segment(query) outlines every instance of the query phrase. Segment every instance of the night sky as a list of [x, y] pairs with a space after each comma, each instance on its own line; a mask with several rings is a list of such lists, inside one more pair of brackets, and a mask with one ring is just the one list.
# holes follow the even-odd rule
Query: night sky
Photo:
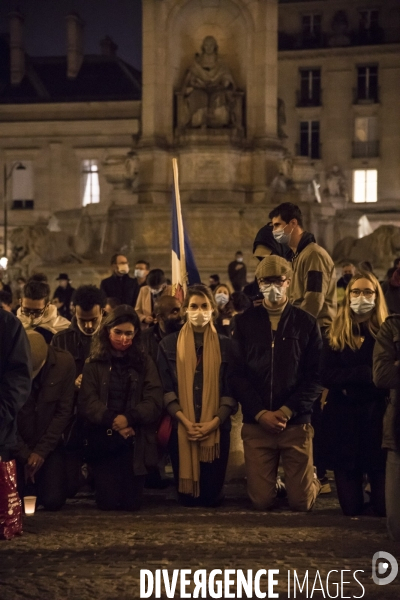
[[85, 22], [84, 37], [84, 48], [85, 54], [100, 54], [99, 42], [105, 35], [109, 35], [118, 46], [117, 56], [141, 70], [141, 0], [0, 0], [0, 33], [8, 33], [8, 13], [18, 7], [20, 11], [25, 17], [25, 51], [32, 56], [58, 56], [66, 54], [66, 29], [65, 16], [72, 10], [78, 13]]

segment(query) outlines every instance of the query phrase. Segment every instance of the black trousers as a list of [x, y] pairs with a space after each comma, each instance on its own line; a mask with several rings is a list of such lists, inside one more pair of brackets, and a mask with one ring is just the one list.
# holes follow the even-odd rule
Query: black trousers
[[21, 498], [26, 495], [37, 495], [37, 505], [42, 505], [45, 510], [54, 511], [60, 510], [66, 501], [67, 495], [65, 457], [65, 448], [60, 444], [54, 451], [50, 453], [35, 476], [35, 483], [25, 482], [25, 465], [17, 460], [17, 469], [18, 491]]
[[118, 510], [134, 511], [140, 509], [142, 502], [145, 476], [135, 476], [133, 470], [133, 450], [129, 448], [116, 455], [111, 455], [95, 461], [88, 462], [92, 470], [95, 489], [95, 496], [97, 507], [102, 510]]
[[[218, 505], [223, 500], [223, 488], [226, 472], [229, 454], [230, 442], [230, 431], [220, 429], [220, 457], [210, 463], [200, 462], [200, 493], [199, 497], [195, 498], [191, 495], [179, 493], [178, 495], [180, 504], [187, 506], [200, 506], [209, 507]], [[179, 477], [179, 454], [177, 429], [173, 429], [171, 435], [169, 445], [169, 451], [176, 485], [178, 489]]]
[[322, 416], [321, 397], [320, 395], [314, 403], [311, 419], [311, 423], [314, 429], [313, 448], [313, 456], [314, 462], [317, 472], [317, 477], [321, 479], [326, 476], [326, 462], [324, 454], [324, 444], [322, 424]]
[[[359, 469], [353, 470], [335, 470], [334, 472], [339, 502], [344, 514], [348, 516], [355, 516], [361, 514], [364, 508], [363, 481], [363, 471]], [[377, 515], [383, 517], [386, 515], [385, 502], [385, 471], [376, 470], [368, 472], [368, 477], [371, 488], [371, 507]]]

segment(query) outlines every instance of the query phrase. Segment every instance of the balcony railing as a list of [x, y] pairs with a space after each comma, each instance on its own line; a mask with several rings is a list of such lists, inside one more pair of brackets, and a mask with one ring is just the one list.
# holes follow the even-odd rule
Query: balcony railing
[[33, 210], [34, 208], [34, 200], [13, 200], [12, 203], [12, 210]]
[[364, 142], [358, 141], [353, 141], [353, 149], [352, 154], [353, 158], [373, 158], [379, 156], [379, 141], [375, 140], [373, 141], [368, 141]]
[[297, 90], [296, 95], [296, 107], [312, 107], [321, 106], [322, 102], [321, 101], [322, 93], [320, 89], [319, 89], [312, 92], [311, 98], [306, 95], [299, 90]]
[[380, 88], [364, 90], [360, 89], [358, 87], [353, 89], [353, 104], [374, 104], [379, 102], [379, 96]]
[[322, 155], [322, 144], [318, 143], [320, 144], [313, 144], [307, 148], [302, 146], [301, 144], [296, 144], [296, 156], [304, 156], [314, 160], [321, 159]]

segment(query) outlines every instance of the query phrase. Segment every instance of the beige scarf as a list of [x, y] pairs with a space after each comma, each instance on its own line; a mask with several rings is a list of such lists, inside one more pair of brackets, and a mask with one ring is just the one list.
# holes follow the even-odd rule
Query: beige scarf
[[[219, 457], [219, 451], [220, 433], [219, 428], [212, 432], [207, 439], [201, 442], [192, 442], [188, 440], [185, 427], [179, 422], [178, 429], [179, 459], [179, 492], [192, 495], [198, 498], [200, 491], [199, 483], [200, 477], [200, 462], [210, 462]], [[219, 382], [221, 359], [220, 347], [218, 335], [213, 325], [209, 323], [204, 329], [203, 364], [203, 374], [202, 408], [200, 422], [210, 422], [216, 415], [219, 408], [220, 397]], [[193, 392], [194, 377], [197, 360], [195, 348], [194, 334], [191, 323], [187, 322], [180, 331], [177, 343], [177, 371], [179, 403], [186, 418], [195, 423]]]

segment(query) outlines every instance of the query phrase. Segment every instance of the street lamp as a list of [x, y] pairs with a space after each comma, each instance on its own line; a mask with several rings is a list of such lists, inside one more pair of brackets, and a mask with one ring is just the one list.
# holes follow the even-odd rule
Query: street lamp
[[16, 161], [12, 165], [8, 174], [7, 173], [7, 167], [4, 163], [3, 176], [3, 198], [4, 220], [4, 258], [7, 259], [8, 241], [8, 209], [7, 186], [7, 182], [11, 177], [15, 169], [20, 170], [24, 170], [27, 168], [20, 162]]

